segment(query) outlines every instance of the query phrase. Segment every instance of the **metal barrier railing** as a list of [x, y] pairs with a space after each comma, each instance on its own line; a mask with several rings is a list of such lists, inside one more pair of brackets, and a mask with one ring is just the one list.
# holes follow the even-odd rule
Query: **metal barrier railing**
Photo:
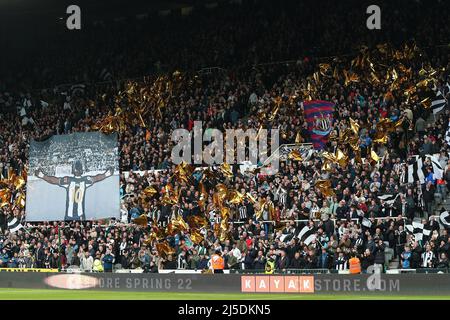
[[[319, 274], [338, 273], [338, 271], [333, 269], [286, 269], [284, 270], [275, 270], [273, 274]], [[230, 273], [239, 274], [265, 274], [265, 270], [263, 269], [230, 269]]]

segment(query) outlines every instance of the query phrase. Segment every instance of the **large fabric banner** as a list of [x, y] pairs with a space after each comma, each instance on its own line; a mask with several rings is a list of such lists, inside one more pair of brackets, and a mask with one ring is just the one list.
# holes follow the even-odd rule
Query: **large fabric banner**
[[312, 101], [307, 101], [303, 102], [305, 119], [308, 125], [308, 129], [314, 148], [320, 150], [324, 147], [328, 140], [328, 137], [332, 129], [333, 116], [334, 108], [335, 104], [331, 102], [318, 100], [314, 100]]
[[50, 221], [93, 220], [105, 218], [119, 218], [120, 210], [118, 148], [117, 134], [107, 135], [95, 132], [54, 136], [43, 142], [32, 141], [30, 145], [26, 208], [26, 221]]

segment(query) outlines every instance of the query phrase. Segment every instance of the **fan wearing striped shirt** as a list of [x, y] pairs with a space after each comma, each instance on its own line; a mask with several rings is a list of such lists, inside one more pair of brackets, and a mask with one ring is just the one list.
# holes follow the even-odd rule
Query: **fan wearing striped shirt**
[[436, 258], [434, 253], [431, 249], [431, 245], [428, 244], [427, 243], [425, 252], [423, 252], [421, 257], [422, 259], [422, 265], [420, 265], [424, 268], [433, 268], [435, 263]]

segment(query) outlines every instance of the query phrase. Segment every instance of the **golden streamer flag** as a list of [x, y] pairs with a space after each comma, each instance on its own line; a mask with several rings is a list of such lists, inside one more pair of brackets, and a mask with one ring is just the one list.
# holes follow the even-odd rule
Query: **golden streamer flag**
[[203, 172], [201, 180], [203, 182], [205, 180], [212, 180], [220, 178], [218, 172], [208, 167], [203, 170]]
[[156, 189], [152, 186], [150, 186], [148, 187], [143, 190], [143, 194], [148, 197], [152, 197], [153, 195], [158, 193]]
[[329, 172], [333, 171], [333, 169], [330, 162], [327, 160], [325, 160], [322, 166], [321, 170]]
[[390, 133], [395, 131], [398, 126], [401, 126], [403, 120], [400, 121], [400, 120], [395, 123], [391, 121], [391, 120], [387, 118], [382, 118], [376, 125], [376, 131], [375, 133], [373, 142], [375, 143], [386, 144], [388, 140], [388, 136]]
[[388, 140], [388, 136], [386, 135], [382, 136], [384, 137], [378, 138], [373, 140], [374, 143], [385, 144], [386, 144]]
[[245, 198], [244, 194], [243, 194], [236, 190], [230, 190], [228, 193], [228, 200], [230, 204], [235, 204], [237, 205], [243, 203], [243, 202]]
[[336, 160], [339, 165], [343, 168], [347, 167], [349, 159], [349, 157], [343, 153], [340, 149], [337, 149], [336, 152]]
[[223, 198], [222, 200], [220, 196], [217, 192], [213, 194], [212, 201], [214, 206], [219, 209], [223, 207], [224, 203]]
[[416, 84], [416, 87], [419, 88], [424, 88], [428, 87], [428, 83], [430, 82], [430, 79], [425, 79], [421, 81]]
[[175, 254], [175, 252], [174, 248], [170, 247], [169, 243], [166, 241], [161, 242], [156, 244], [156, 249], [158, 253], [161, 257], [166, 258], [167, 256]]
[[395, 129], [402, 126], [404, 121], [405, 121], [405, 116], [402, 117], [397, 121], [394, 123], [394, 129], [393, 127], [392, 131], [395, 131]]
[[192, 241], [194, 243], [198, 245], [199, 244], [204, 240], [204, 236], [200, 233], [200, 231], [195, 229], [191, 229], [190, 232], [190, 238]]
[[324, 164], [322, 168], [327, 171], [332, 171], [331, 163], [332, 164], [339, 164], [340, 168], [345, 168], [348, 164], [349, 159], [347, 155], [345, 155], [343, 151], [338, 148], [337, 148], [335, 153], [331, 153], [324, 151], [321, 156], [325, 159]]
[[214, 234], [217, 236], [215, 237], [219, 236], [220, 228], [220, 224], [216, 223], [215, 223], [213, 227]]
[[295, 142], [296, 143], [302, 143], [303, 141], [303, 139], [299, 130], [296, 135]]
[[328, 72], [329, 71], [331, 66], [330, 65], [329, 63], [323, 63], [319, 64], [320, 73], [321, 75], [326, 77]]
[[404, 91], [404, 95], [409, 97], [413, 95], [416, 91], [416, 87], [415, 86], [411, 86], [409, 87], [405, 90]]
[[143, 242], [144, 245], [147, 246], [152, 246], [152, 244], [156, 239], [155, 233], [153, 232], [151, 232], [148, 236]]
[[432, 103], [431, 99], [428, 97], [425, 98], [420, 101], [420, 104], [426, 109], [430, 108]]
[[217, 194], [218, 198], [219, 201], [224, 202], [226, 199], [228, 194], [228, 190], [227, 186], [221, 183], [220, 183], [216, 185]]
[[222, 243], [223, 242], [230, 238], [229, 236], [229, 232], [225, 231], [221, 231], [219, 239]]
[[344, 85], [347, 86], [351, 83], [354, 82], [356, 83], [359, 82], [359, 78], [357, 74], [353, 73], [350, 73], [346, 70], [343, 71], [345, 82], [344, 80]]
[[229, 219], [230, 215], [231, 217], [231, 212], [229, 208], [227, 207], [222, 207], [220, 210], [222, 220], [223, 219]]
[[229, 235], [228, 237], [229, 231], [228, 233], [229, 223], [229, 217], [222, 219], [220, 225], [220, 235], [219, 239], [222, 243], [223, 242], [228, 239]]
[[371, 149], [370, 152], [370, 157], [373, 161], [377, 162], [381, 159], [379, 157], [374, 150]]
[[22, 188], [26, 183], [24, 178], [20, 176], [16, 176], [13, 181], [13, 185], [15, 186], [15, 190], [18, 190]]
[[292, 150], [288, 155], [288, 159], [296, 161], [303, 161], [303, 159], [299, 151], [300, 150]]
[[255, 199], [253, 195], [248, 192], [247, 192], [245, 196], [246, 196], [246, 197], [249, 201], [250, 203], [255, 204], [257, 200]]
[[178, 215], [176, 218], [171, 221], [171, 222], [181, 230], [185, 230], [189, 228], [188, 224], [186, 223], [181, 215]]
[[334, 154], [327, 151], [325, 151], [322, 153], [322, 157], [328, 161], [332, 163], [336, 163], [337, 161], [337, 160]]
[[198, 202], [199, 206], [204, 208], [209, 195], [203, 182], [199, 182], [198, 187], [200, 191], [200, 194]]
[[11, 191], [9, 189], [3, 188], [5, 189], [0, 189], [0, 208], [6, 207], [6, 206], [10, 205], [10, 203], [12, 195]]
[[220, 171], [224, 176], [228, 178], [232, 178], [233, 176], [232, 169], [231, 171], [231, 166], [227, 163], [223, 163], [220, 167]]
[[371, 72], [369, 79], [369, 82], [373, 85], [379, 85], [381, 82], [379, 78], [376, 74], [377, 73]]
[[187, 217], [187, 221], [189, 225], [190, 229], [208, 228], [209, 224], [208, 219], [207, 221], [206, 217], [198, 215], [190, 215]]
[[182, 182], [189, 183], [191, 179], [191, 176], [194, 170], [193, 166], [183, 161], [183, 162], [177, 165], [174, 170], [173, 175], [177, 180], [177, 181], [181, 183]]
[[360, 126], [359, 125], [356, 121], [351, 118], [350, 119], [350, 125], [352, 130], [354, 134], [358, 135]]
[[313, 77], [314, 81], [318, 84], [320, 84], [320, 81], [319, 72], [315, 72], [313, 75]]
[[[26, 170], [22, 171], [21, 175], [16, 174], [13, 168], [9, 168], [6, 179], [2, 177], [0, 181], [0, 187], [2, 184], [5, 188], [0, 189], [0, 208], [8, 206], [21, 208], [25, 208], [25, 193], [21, 191], [26, 183], [26, 179], [27, 175]], [[13, 193], [16, 194], [14, 199], [12, 199]]]
[[147, 239], [146, 244], [152, 244], [155, 240], [159, 241], [165, 239], [166, 235], [165, 230], [160, 228], [155, 225], [155, 226], [152, 227], [152, 231], [149, 235], [149, 238]]
[[266, 204], [266, 200], [264, 198], [257, 203], [256, 204], [255, 209], [255, 213], [257, 220], [261, 220], [262, 216], [263, 216], [263, 212], [265, 208]]
[[133, 223], [140, 226], [145, 227], [147, 227], [148, 223], [148, 219], [146, 213], [142, 214], [138, 217], [133, 220]]
[[200, 194], [206, 198], [208, 197], [208, 192], [206, 188], [204, 183], [203, 182], [199, 182], [198, 186], [200, 191]]
[[163, 189], [164, 190], [164, 194], [161, 201], [164, 205], [174, 205], [178, 203], [179, 195], [178, 190], [174, 191], [172, 186], [171, 184], [167, 184]]
[[190, 164], [187, 163], [183, 161], [182, 163], [177, 166], [180, 172], [181, 172], [187, 175], [191, 175], [194, 171], [194, 167]]
[[168, 235], [173, 236], [178, 233], [178, 228], [175, 226], [170, 222], [166, 227], [165, 229], [165, 233]]
[[17, 195], [15, 200], [14, 202], [14, 206], [19, 208], [22, 209], [25, 207], [25, 200], [26, 198], [24, 193], [22, 192]]
[[335, 194], [332, 188], [331, 189], [331, 184], [330, 180], [317, 180], [315, 184], [315, 188], [321, 192], [325, 197], [334, 196]]

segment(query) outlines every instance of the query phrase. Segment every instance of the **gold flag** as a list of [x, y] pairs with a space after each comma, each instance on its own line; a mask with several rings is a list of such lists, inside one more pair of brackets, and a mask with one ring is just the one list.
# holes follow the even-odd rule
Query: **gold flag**
[[140, 226], [147, 227], [148, 223], [148, 219], [146, 213], [142, 214], [138, 217], [133, 220], [133, 223]]

